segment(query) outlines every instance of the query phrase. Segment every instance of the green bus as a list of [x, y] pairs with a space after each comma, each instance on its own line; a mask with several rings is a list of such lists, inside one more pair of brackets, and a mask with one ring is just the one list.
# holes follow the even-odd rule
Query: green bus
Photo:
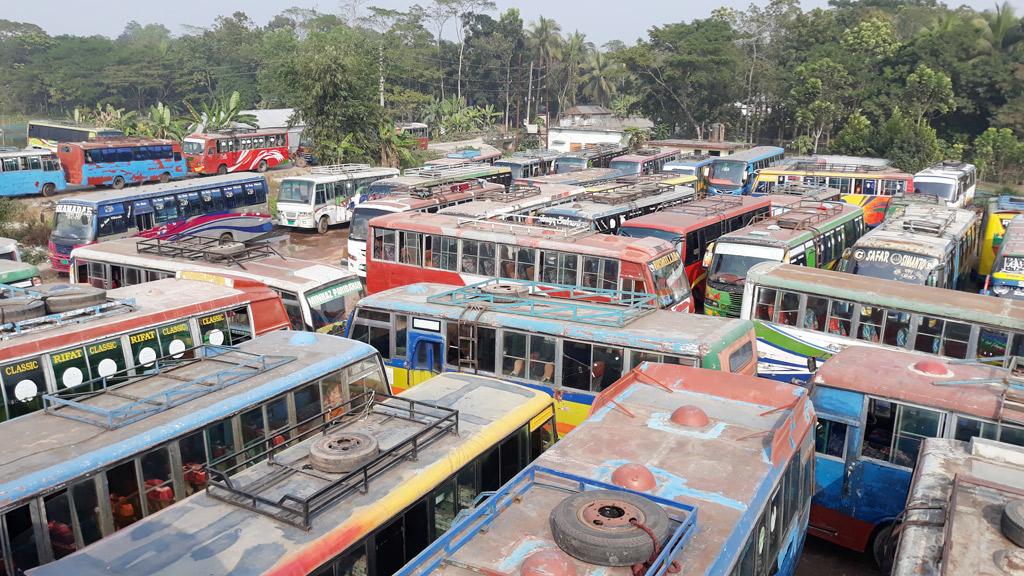
[[863, 208], [839, 202], [804, 199], [792, 205], [790, 209], [720, 237], [717, 241], [708, 245], [704, 257], [704, 266], [707, 270], [704, 310], [707, 315], [739, 317], [742, 302], [745, 279], [750, 268], [759, 262], [781, 262], [816, 268], [835, 268], [846, 248], [851, 247], [865, 232]]
[[0, 258], [0, 284], [5, 285], [19, 287], [27, 287], [39, 284], [40, 280], [38, 268], [34, 265], [24, 262], [4, 259]]

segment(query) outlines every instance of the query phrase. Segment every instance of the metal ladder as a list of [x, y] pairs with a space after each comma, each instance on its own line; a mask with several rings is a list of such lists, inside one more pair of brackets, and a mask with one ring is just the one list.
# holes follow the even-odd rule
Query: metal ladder
[[[479, 369], [478, 350], [478, 339], [479, 317], [489, 309], [486, 304], [477, 302], [468, 304], [460, 314], [457, 324], [457, 345], [458, 365], [461, 371], [477, 373]], [[468, 357], [463, 355], [463, 350], [467, 351]]]

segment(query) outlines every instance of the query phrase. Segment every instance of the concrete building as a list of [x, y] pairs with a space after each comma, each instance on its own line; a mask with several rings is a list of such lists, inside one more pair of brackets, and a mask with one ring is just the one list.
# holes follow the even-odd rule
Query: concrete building
[[643, 118], [629, 118], [623, 119], [615, 117], [612, 111], [602, 106], [581, 105], [567, 109], [555, 125], [548, 127], [547, 136], [547, 149], [564, 152], [576, 151], [595, 144], [625, 144], [627, 137], [626, 128], [637, 128], [648, 129], [653, 128], [653, 122]]

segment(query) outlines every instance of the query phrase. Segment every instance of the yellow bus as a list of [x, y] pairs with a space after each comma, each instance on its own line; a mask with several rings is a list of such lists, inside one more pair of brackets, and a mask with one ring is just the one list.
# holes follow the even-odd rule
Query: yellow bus
[[68, 122], [30, 121], [27, 125], [27, 141], [28, 147], [33, 148], [46, 149], [56, 153], [58, 144], [64, 142], [83, 142], [93, 140], [97, 138], [124, 136], [122, 131], [104, 127], [86, 126]]
[[983, 224], [984, 230], [984, 238], [979, 260], [978, 275], [983, 277], [991, 274], [994, 261], [999, 251], [1007, 225], [1017, 214], [1024, 214], [1024, 197], [1005, 195], [989, 199]]

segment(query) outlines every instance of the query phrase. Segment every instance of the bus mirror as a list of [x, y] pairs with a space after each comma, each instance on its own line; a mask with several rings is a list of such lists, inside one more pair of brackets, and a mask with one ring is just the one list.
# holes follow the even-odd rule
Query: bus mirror
[[806, 363], [809, 374], [814, 374], [817, 369], [817, 361], [816, 357], [809, 356]]
[[706, 250], [703, 256], [702, 265], [705, 269], [710, 267], [712, 261], [715, 245], [715, 241], [707, 244]]
[[707, 177], [708, 176], [710, 171], [710, 167], [709, 166], [705, 166], [701, 168], [701, 172], [703, 176]]
[[850, 248], [845, 248], [843, 251], [842, 255], [842, 259], [847, 260], [849, 259], [852, 253], [852, 249]]

